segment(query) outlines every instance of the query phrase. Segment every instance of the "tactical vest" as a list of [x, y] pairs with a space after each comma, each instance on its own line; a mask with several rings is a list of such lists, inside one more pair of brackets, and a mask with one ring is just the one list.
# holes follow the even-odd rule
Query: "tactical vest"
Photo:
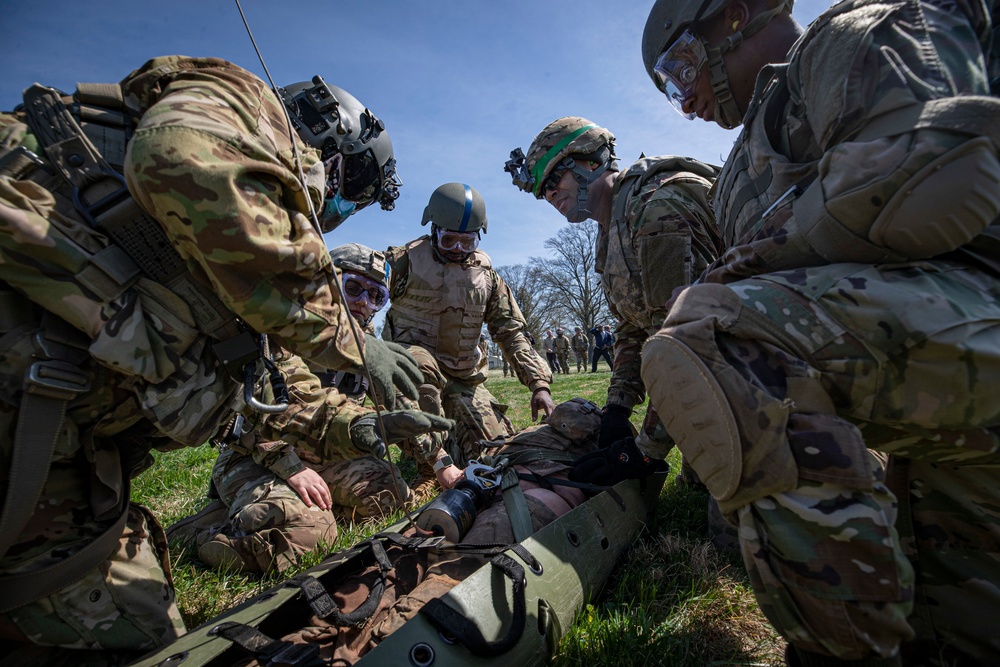
[[[0, 154], [0, 170], [4, 191], [14, 204], [4, 215], [5, 234], [0, 235], [7, 267], [0, 287], [0, 347], [9, 372], [0, 377], [5, 386], [17, 376], [20, 385], [7, 387], [10, 401], [20, 394], [7, 491], [0, 520], [0, 558], [7, 551], [33, 515], [53, 459], [77, 455], [57, 448], [76, 427], [64, 421], [70, 404], [109, 380], [94, 368], [94, 360], [126, 379], [121, 383], [136, 399], [143, 415], [128, 414], [129, 422], [115, 424], [117, 415], [96, 415], [109, 433], [81, 433], [80, 442], [96, 472], [90, 502], [95, 517], [119, 518], [75, 555], [38, 572], [0, 577], [6, 598], [0, 611], [19, 606], [66, 586], [107, 558], [121, 536], [129, 504], [128, 479], [150, 449], [150, 435], [193, 446], [207, 441], [225, 420], [239, 383], [218, 369], [218, 360], [242, 363], [260, 355], [255, 340], [207, 287], [197, 281], [158, 223], [143, 212], [127, 190], [122, 174], [127, 143], [135, 120], [125, 113], [121, 89], [118, 84], [82, 84], [72, 98], [36, 84], [24, 93], [24, 116], [43, 158], [22, 145]], [[156, 424], [155, 435], [144, 425], [133, 437], [118, 433], [142, 416]], [[100, 437], [117, 437], [113, 447], [94, 446]], [[12, 265], [10, 257], [24, 257], [24, 267]], [[22, 238], [34, 253], [18, 246]]]
[[[129, 194], [122, 173], [128, 140], [135, 121], [125, 113], [119, 84], [81, 84], [72, 98], [36, 84], [25, 92], [25, 115], [45, 159], [19, 147], [0, 157], [0, 173], [16, 180], [34, 181], [55, 195], [54, 211], [47, 215], [48, 229], [36, 230], [29, 219], [15, 218], [12, 224], [26, 226], [17, 233], [51, 235], [57, 251], [31, 257], [32, 269], [46, 275], [46, 262], [52, 263], [52, 275], [61, 275], [73, 267], [72, 281], [61, 280], [58, 291], [43, 290], [29, 281], [21, 286], [10, 276], [7, 282], [47, 310], [90, 337], [89, 354], [104, 365], [135, 380], [135, 388], [145, 405], [158, 406], [183, 387], [190, 402], [203, 394], [217, 402], [228, 401], [236, 386], [232, 379], [215, 376], [216, 359], [210, 348], [213, 340], [223, 362], [239, 357], [256, 358], [256, 343], [211, 290], [195, 278], [157, 221], [146, 214]], [[215, 426], [177, 420], [173, 428], [166, 410], [161, 424], [168, 435], [185, 444], [200, 444]], [[162, 352], [155, 361], [124, 341], [121, 332], [132, 327], [137, 331], [130, 340]]]
[[441, 367], [458, 379], [474, 375], [484, 361], [479, 348], [480, 336], [488, 302], [494, 291], [493, 273], [489, 256], [478, 250], [464, 263], [445, 263], [435, 258], [429, 237], [424, 237], [406, 245], [408, 269], [393, 280], [392, 304], [387, 316], [386, 330], [393, 341], [405, 344], [416, 344], [430, 351]]
[[[598, 248], [596, 270], [601, 274], [603, 287], [616, 318], [649, 332], [652, 327], [649, 305], [646, 301], [643, 289], [643, 273], [638, 249], [633, 243], [634, 231], [626, 218], [631, 199], [646, 185], [655, 179], [662, 179], [658, 187], [704, 179], [712, 183], [719, 169], [691, 158], [675, 156], [655, 156], [640, 159], [615, 179], [611, 220], [607, 231], [602, 231], [597, 244]], [[694, 278], [688, 268], [681, 279], [688, 285]], [[647, 267], [647, 274], [654, 267]]]

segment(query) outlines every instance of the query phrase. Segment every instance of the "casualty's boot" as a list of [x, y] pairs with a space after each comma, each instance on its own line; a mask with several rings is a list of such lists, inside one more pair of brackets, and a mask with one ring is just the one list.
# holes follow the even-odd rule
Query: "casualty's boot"
[[216, 498], [200, 511], [179, 520], [167, 528], [165, 532], [172, 548], [190, 548], [196, 551], [224, 528], [229, 523], [228, 508], [220, 499]]

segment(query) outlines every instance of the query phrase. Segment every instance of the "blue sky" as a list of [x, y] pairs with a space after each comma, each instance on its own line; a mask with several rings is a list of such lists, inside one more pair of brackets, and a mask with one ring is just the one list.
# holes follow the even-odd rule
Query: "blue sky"
[[[387, 123], [404, 185], [394, 212], [371, 207], [354, 216], [326, 239], [331, 246], [356, 241], [378, 249], [408, 241], [424, 232], [419, 220], [430, 193], [443, 182], [462, 181], [478, 189], [485, 198], [490, 225], [482, 246], [498, 266], [527, 262], [527, 257], [546, 255], [542, 243], [566, 223], [553, 208], [516, 189], [502, 167], [513, 147], [527, 148], [535, 134], [556, 117], [580, 114], [614, 132], [623, 168], [644, 153], [689, 155], [718, 165], [728, 153], [737, 133], [697, 120], [688, 122], [675, 113], [647, 79], [640, 56], [641, 35], [652, 0], [507, 0], [499, 3], [468, 0], [242, 0], [243, 8], [272, 77], [279, 86], [310, 79], [315, 73], [352, 93]], [[78, 81], [117, 82], [151, 57], [170, 54], [222, 57], [264, 76], [233, 0], [146, 2], [114, 0], [5, 0], [0, 19], [1, 110], [19, 104], [21, 91], [35, 81], [71, 92]], [[823, 0], [799, 0], [793, 15], [805, 25], [830, 4]]]

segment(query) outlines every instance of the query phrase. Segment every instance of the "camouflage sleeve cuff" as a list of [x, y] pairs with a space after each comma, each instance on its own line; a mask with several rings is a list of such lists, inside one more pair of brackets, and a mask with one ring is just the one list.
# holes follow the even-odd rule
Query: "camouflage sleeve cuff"
[[305, 466], [298, 456], [294, 451], [288, 451], [279, 458], [270, 463], [268, 467], [271, 471], [282, 479], [286, 480], [293, 475], [302, 470]]
[[543, 389], [549, 391], [550, 389], [550, 385], [547, 381], [543, 380], [534, 380], [529, 383], [528, 387], [532, 392], [533, 394], [538, 391]]
[[357, 456], [357, 452], [354, 448], [350, 433], [350, 427], [356, 418], [373, 413], [370, 408], [365, 408], [349, 402], [344, 404], [331, 421], [327, 430], [324, 456], [325, 460], [335, 460], [342, 457], [353, 458]]

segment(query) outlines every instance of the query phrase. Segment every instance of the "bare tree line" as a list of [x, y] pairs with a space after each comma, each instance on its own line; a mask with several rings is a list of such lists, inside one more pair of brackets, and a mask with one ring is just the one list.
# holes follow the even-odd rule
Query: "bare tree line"
[[580, 326], [586, 332], [594, 325], [612, 321], [595, 266], [598, 224], [589, 220], [582, 223], [563, 226], [555, 236], [546, 240], [542, 246], [551, 253], [544, 257], [530, 257], [528, 263], [497, 267], [497, 271], [509, 286], [526, 320], [529, 330], [539, 343], [546, 330], [561, 327], [571, 336], [575, 327]]

